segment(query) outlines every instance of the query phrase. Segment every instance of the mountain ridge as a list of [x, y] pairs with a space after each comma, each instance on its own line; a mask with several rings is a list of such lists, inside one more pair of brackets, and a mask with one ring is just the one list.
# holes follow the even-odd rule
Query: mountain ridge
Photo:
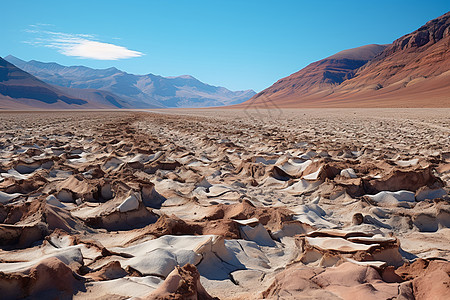
[[[20, 109], [41, 108], [49, 109], [53, 108], [57, 109], [74, 108], [106, 108], [114, 106], [104, 99], [102, 104], [89, 100], [94, 96], [90, 94], [94, 91], [85, 91], [84, 97], [77, 97], [68, 91], [63, 91], [52, 85], [46, 83], [26, 72], [18, 68], [14, 65], [1, 58], [0, 59], [0, 108], [5, 109]], [[118, 104], [119, 104], [113, 96], [107, 95]], [[101, 94], [96, 96], [99, 100], [103, 97]]]
[[162, 107], [187, 107], [218, 106], [236, 104], [249, 99], [256, 93], [252, 90], [238, 91], [231, 91], [223, 87], [210, 85], [202, 82], [191, 75], [165, 77], [151, 73], [143, 75], [131, 74], [113, 67], [105, 69], [95, 69], [83, 66], [65, 66], [55, 63], [46, 63], [32, 60], [27, 62], [10, 55], [5, 58], [19, 67], [48, 83], [69, 88], [96, 89], [110, 92], [129, 102], [135, 108]]

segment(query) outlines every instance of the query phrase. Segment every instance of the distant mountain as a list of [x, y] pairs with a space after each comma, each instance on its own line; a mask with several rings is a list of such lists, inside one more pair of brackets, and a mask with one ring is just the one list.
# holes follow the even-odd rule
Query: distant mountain
[[71, 89], [61, 89], [55, 86], [45, 83], [28, 73], [18, 68], [14, 65], [1, 58], [0, 59], [0, 109], [29, 109], [33, 108], [48, 109], [67, 109], [90, 108], [116, 108], [127, 107], [127, 103], [124, 103], [113, 94], [101, 91], [91, 90], [87, 90], [79, 91]]
[[126, 101], [134, 108], [165, 107], [196, 107], [219, 106], [237, 104], [248, 100], [256, 93], [252, 90], [240, 91], [231, 91], [225, 88], [208, 85], [188, 75], [173, 77], [164, 77], [152, 74], [142, 75], [137, 75], [126, 73], [115, 68], [101, 69], [94, 69], [82, 66], [74, 66], [68, 67], [53, 63], [46, 63], [35, 61], [26, 62], [10, 55], [5, 59], [31, 74], [48, 83], [69, 88], [102, 90], [113, 93]]
[[398, 39], [389, 45], [369, 45], [340, 52], [327, 58], [311, 64], [300, 71], [278, 81], [270, 87], [262, 91], [241, 106], [267, 106], [272, 103], [278, 107], [450, 107], [450, 12], [440, 17], [430, 21], [417, 30]]

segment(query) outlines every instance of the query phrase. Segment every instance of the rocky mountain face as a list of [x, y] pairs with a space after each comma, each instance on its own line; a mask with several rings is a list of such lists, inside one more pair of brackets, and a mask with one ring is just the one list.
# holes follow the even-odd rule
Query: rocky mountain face
[[298, 72], [280, 80], [248, 101], [244, 105], [266, 105], [270, 102], [282, 107], [450, 107], [450, 101], [450, 50], [450, 12], [428, 22], [417, 30], [398, 39], [389, 45], [369, 45], [344, 51], [320, 61], [311, 64]]
[[164, 77], [152, 74], [142, 75], [137, 75], [126, 73], [115, 68], [101, 69], [94, 69], [82, 66], [72, 66], [68, 67], [53, 63], [46, 63], [35, 61], [26, 62], [12, 56], [7, 56], [7, 60], [33, 75], [48, 83], [70, 88], [83, 89], [97, 89], [115, 94], [135, 108], [172, 107], [196, 107], [217, 106], [237, 104], [246, 101], [256, 93], [252, 90], [240, 91], [231, 91], [223, 87], [219, 87], [206, 84], [188, 75], [173, 77]]
[[326, 92], [339, 85], [344, 81], [353, 77], [356, 70], [365, 64], [375, 56], [384, 50], [387, 46], [373, 44], [343, 51], [322, 60], [312, 63], [303, 69], [289, 76], [278, 81], [273, 85], [255, 96], [255, 98], [262, 97], [285, 96], [301, 94], [311, 94], [315, 93]]
[[411, 86], [420, 81], [430, 80], [441, 75], [450, 70], [450, 12], [444, 15], [427, 23], [419, 29], [396, 40], [383, 51], [379, 56], [375, 58], [357, 72], [355, 77], [342, 85], [342, 89], [351, 89], [369, 87], [372, 85], [375, 89], [383, 89], [387, 88], [392, 91], [401, 89]]
[[447, 37], [450, 35], [450, 12], [449, 12], [435, 19], [428, 22], [417, 30], [398, 39], [392, 43], [389, 48], [385, 51], [385, 55], [387, 55], [404, 50], [412, 49], [416, 49], [423, 46], [434, 44]]

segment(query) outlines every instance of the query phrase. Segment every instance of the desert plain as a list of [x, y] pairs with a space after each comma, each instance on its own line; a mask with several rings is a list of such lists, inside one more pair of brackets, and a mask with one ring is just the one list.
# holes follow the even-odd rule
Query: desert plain
[[0, 298], [7, 299], [329, 299], [450, 299], [450, 108], [431, 109], [394, 108], [384, 109], [273, 109], [191, 109], [148, 111], [68, 111], [0, 112]]

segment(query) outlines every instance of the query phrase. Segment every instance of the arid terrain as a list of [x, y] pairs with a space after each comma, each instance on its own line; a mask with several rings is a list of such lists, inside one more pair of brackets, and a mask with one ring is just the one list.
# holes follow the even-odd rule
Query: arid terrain
[[224, 109], [193, 110], [135, 111], [0, 112], [0, 299], [129, 299], [275, 299], [450, 299], [450, 109], [247, 109], [243, 110]]

